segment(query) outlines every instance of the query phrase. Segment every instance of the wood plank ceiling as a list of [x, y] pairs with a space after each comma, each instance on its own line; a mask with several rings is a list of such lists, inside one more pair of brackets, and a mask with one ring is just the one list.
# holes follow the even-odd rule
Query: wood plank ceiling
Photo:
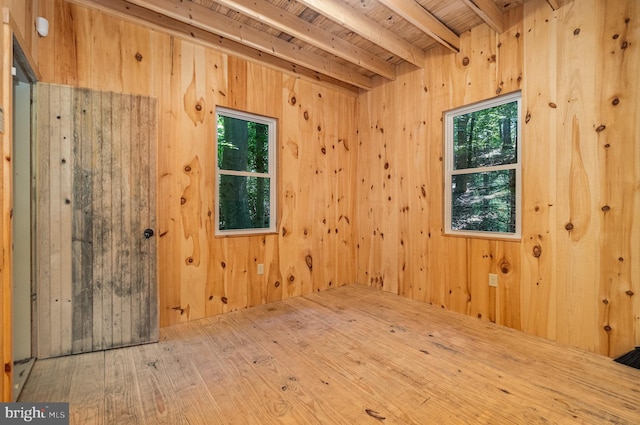
[[[459, 50], [459, 35], [484, 22], [499, 33], [503, 31], [503, 14], [507, 10], [521, 4], [526, 0], [71, 0], [76, 2], [140, 21], [176, 34], [217, 46], [225, 51], [319, 79], [363, 89], [371, 89], [375, 75], [393, 81], [397, 65], [406, 61], [418, 67], [423, 66], [425, 51], [437, 45], [442, 45], [454, 52]], [[552, 7], [557, 8], [559, 0], [547, 0]]]

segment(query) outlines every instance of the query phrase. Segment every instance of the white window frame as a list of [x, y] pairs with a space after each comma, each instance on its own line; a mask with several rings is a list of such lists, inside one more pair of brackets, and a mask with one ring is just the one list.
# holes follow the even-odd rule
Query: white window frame
[[[444, 112], [445, 133], [444, 138], [445, 165], [444, 170], [444, 234], [449, 235], [454, 235], [472, 237], [506, 239], [521, 239], [522, 231], [522, 122], [522, 94], [518, 91]], [[500, 170], [515, 170], [516, 221], [514, 233], [467, 230], [460, 230], [452, 229], [452, 175], [467, 174]], [[454, 170], [454, 157], [453, 146], [454, 142], [453, 125], [455, 117], [503, 105], [517, 101], [517, 114], [518, 118], [517, 129], [517, 144], [516, 149], [517, 161], [513, 164], [490, 166], [460, 170]]]
[[[277, 119], [242, 111], [216, 106], [215, 119], [215, 171], [215, 191], [216, 195], [215, 214], [215, 236], [222, 236], [255, 235], [273, 233], [277, 233], [277, 189], [278, 185], [277, 178], [277, 157], [276, 153], [277, 137]], [[269, 198], [269, 228], [220, 230], [220, 198], [219, 187], [221, 175], [268, 178], [270, 183]], [[260, 173], [245, 171], [221, 170], [218, 163], [218, 137], [217, 127], [220, 116], [231, 117], [231, 118], [263, 124], [268, 126], [268, 173]]]

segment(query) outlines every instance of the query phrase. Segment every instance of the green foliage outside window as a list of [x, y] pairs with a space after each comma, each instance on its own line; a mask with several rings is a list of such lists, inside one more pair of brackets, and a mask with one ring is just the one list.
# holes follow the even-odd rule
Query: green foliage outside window
[[449, 230], [455, 232], [486, 232], [516, 235], [519, 230], [518, 192], [519, 168], [518, 146], [519, 126], [519, 97], [512, 100], [513, 94], [506, 101], [494, 101], [485, 107], [467, 107], [447, 114], [448, 172], [448, 196], [449, 208], [447, 216]]
[[264, 119], [252, 120], [248, 114], [232, 112], [221, 111], [217, 115], [218, 211], [218, 231], [261, 229], [269, 229], [274, 226], [271, 214], [273, 200], [272, 187], [275, 182], [273, 171], [274, 165], [270, 163], [272, 145], [274, 141], [270, 140], [271, 128], [275, 123]]

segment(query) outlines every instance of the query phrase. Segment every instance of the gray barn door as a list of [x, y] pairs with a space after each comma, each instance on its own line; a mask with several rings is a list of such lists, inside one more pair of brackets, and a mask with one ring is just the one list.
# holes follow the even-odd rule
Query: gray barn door
[[156, 341], [158, 337], [158, 303], [156, 273], [156, 235], [149, 235], [148, 229], [155, 230], [157, 113], [156, 99], [47, 84], [38, 84], [36, 96], [37, 109], [36, 188], [35, 298], [37, 314], [37, 357], [42, 358], [107, 349]]

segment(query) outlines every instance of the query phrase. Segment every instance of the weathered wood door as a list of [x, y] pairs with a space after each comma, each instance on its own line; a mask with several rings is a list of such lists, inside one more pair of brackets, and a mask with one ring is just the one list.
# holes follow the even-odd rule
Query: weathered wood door
[[156, 268], [156, 236], [149, 233], [155, 228], [157, 115], [156, 99], [47, 84], [38, 84], [36, 96], [37, 107], [36, 192], [36, 278], [37, 356], [41, 358], [106, 349], [155, 341], [158, 337], [158, 310]]

